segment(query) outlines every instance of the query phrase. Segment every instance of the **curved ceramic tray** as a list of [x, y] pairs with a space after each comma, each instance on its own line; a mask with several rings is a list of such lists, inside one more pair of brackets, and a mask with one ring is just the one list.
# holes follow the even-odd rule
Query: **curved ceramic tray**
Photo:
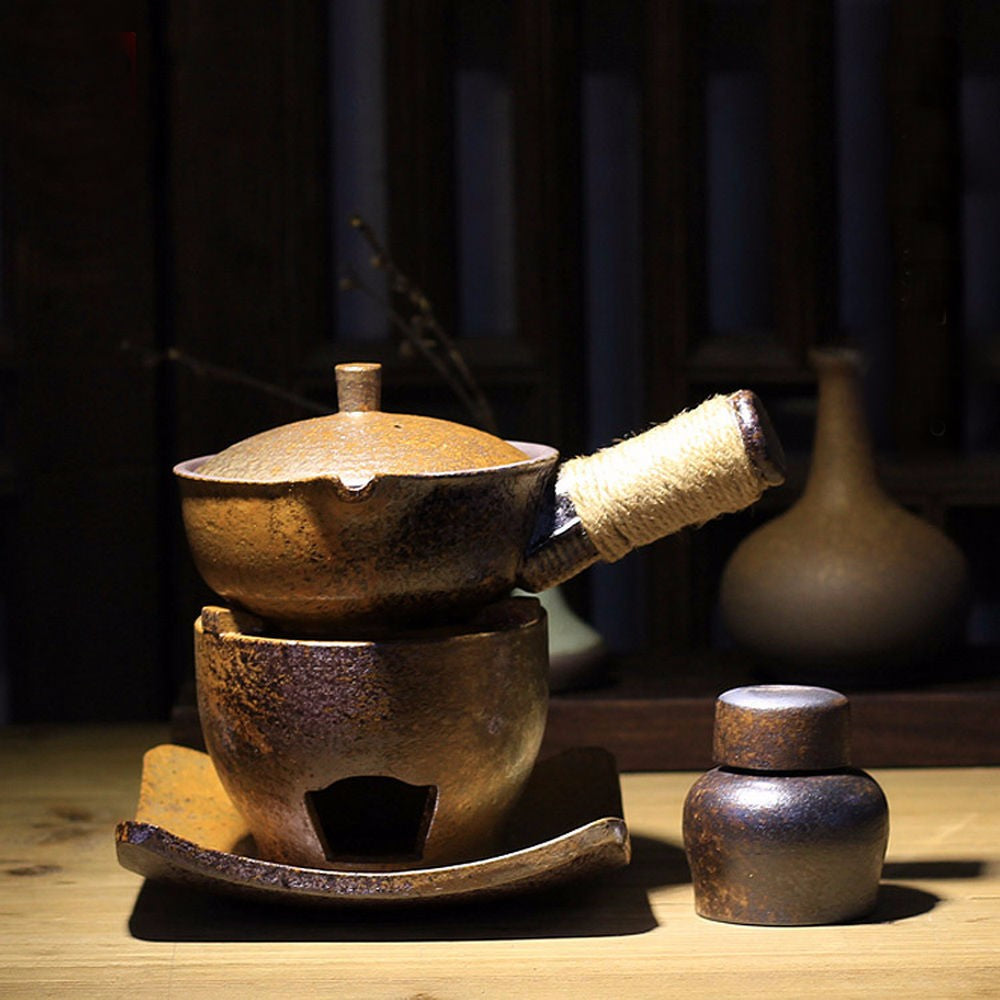
[[126, 868], [150, 879], [176, 882], [228, 893], [276, 901], [336, 905], [396, 904], [494, 897], [543, 888], [626, 866], [631, 856], [629, 835], [622, 813], [619, 781], [613, 755], [597, 747], [570, 750], [537, 764], [506, 831], [503, 854], [449, 866], [392, 872], [343, 871], [296, 867], [253, 857], [253, 842], [244, 823], [226, 795], [206, 754], [176, 745], [160, 745], [144, 756], [141, 791], [135, 819], [120, 822], [116, 830], [118, 861]]

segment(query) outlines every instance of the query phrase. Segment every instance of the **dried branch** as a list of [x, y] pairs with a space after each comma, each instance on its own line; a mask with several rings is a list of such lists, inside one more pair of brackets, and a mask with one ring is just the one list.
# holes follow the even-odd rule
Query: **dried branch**
[[471, 416], [472, 420], [491, 432], [496, 433], [495, 420], [487, 402], [484, 412], [481, 404], [471, 395], [462, 381], [455, 379], [454, 374], [438, 352], [433, 349], [433, 343], [420, 336], [419, 330], [413, 330], [412, 321], [408, 323], [391, 305], [388, 300], [352, 273], [341, 280], [341, 289], [346, 290], [357, 290], [379, 304], [384, 310], [391, 325], [405, 337], [407, 342], [419, 352], [438, 373], [459, 399]]
[[[493, 433], [497, 433], [497, 421], [487, 398], [478, 385], [454, 342], [435, 317], [431, 303], [421, 289], [398, 268], [369, 225], [358, 215], [353, 215], [349, 223], [364, 236], [372, 251], [371, 266], [386, 273], [392, 292], [402, 296], [417, 310], [407, 321], [392, 305], [390, 301], [354, 274], [346, 276], [340, 283], [341, 290], [358, 290], [376, 302], [384, 309], [391, 324], [432, 366], [455, 393], [476, 424]], [[192, 372], [196, 377], [241, 385], [285, 401], [307, 412], [322, 415], [332, 412], [329, 406], [238, 370], [218, 365], [193, 356], [173, 347], [162, 350], [155, 350], [123, 341], [120, 348], [139, 357], [143, 365], [151, 367], [166, 363], [175, 364]]]
[[371, 227], [358, 213], [350, 217], [350, 225], [362, 235], [372, 251], [371, 266], [386, 273], [391, 292], [405, 298], [416, 310], [407, 322], [384, 298], [354, 275], [349, 275], [340, 285], [345, 290], [358, 289], [381, 304], [394, 327], [430, 362], [467, 408], [474, 423], [493, 433], [497, 433], [497, 422], [491, 406], [465, 362], [454, 341], [441, 326], [426, 295], [396, 264]]
[[283, 400], [311, 413], [322, 415], [332, 412], [330, 407], [238, 370], [217, 365], [192, 356], [175, 348], [158, 351], [132, 344], [128, 341], [122, 341], [121, 349], [138, 356], [144, 365], [151, 368], [164, 363], [173, 363], [190, 371], [198, 377], [241, 385]]

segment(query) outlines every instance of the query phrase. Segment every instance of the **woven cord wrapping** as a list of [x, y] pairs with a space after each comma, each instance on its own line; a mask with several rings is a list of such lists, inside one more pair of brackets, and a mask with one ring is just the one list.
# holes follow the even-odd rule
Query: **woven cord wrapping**
[[559, 489], [571, 498], [589, 538], [604, 561], [613, 562], [634, 549], [691, 525], [699, 525], [721, 514], [738, 511], [760, 498], [766, 485], [748, 455], [737, 417], [729, 397], [718, 395], [646, 432], [589, 456], [568, 461], [559, 472]]

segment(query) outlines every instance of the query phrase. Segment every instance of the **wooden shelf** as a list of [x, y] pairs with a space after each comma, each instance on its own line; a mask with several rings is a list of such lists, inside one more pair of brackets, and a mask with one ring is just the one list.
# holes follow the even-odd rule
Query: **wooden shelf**
[[[615, 678], [606, 687], [552, 696], [543, 753], [551, 753], [583, 743], [603, 746], [615, 753], [622, 771], [701, 769], [711, 766], [712, 727], [715, 696], [725, 690], [761, 680], [738, 654], [710, 652], [658, 659], [644, 656], [613, 664]], [[1000, 714], [1000, 649], [964, 649], [941, 667], [941, 675], [950, 678], [900, 690], [845, 690], [852, 703], [854, 759], [860, 767], [1000, 764], [1000, 731], [995, 723]]]
[[[904, 460], [893, 456], [878, 456], [877, 461], [879, 477], [885, 488], [895, 499], [905, 504], [918, 503], [928, 497], [935, 497], [948, 506], [995, 506], [1000, 500], [1000, 454], [984, 453], [960, 457], [938, 456]], [[790, 450], [787, 455], [787, 478], [780, 490], [768, 491], [756, 505], [757, 509], [785, 508], [802, 493], [809, 469], [809, 454]]]

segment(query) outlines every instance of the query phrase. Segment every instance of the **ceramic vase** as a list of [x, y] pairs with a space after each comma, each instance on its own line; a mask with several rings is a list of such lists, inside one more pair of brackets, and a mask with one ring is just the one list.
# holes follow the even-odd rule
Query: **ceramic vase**
[[829, 348], [812, 352], [819, 388], [817, 420], [811, 464], [803, 496], [786, 512], [748, 536], [729, 559], [721, 580], [720, 608], [724, 622], [735, 641], [752, 654], [762, 673], [775, 679], [863, 687], [902, 683], [922, 677], [944, 648], [959, 638], [967, 610], [969, 592], [968, 569], [962, 552], [942, 532], [892, 500], [879, 483], [860, 392], [860, 358], [856, 351]]

